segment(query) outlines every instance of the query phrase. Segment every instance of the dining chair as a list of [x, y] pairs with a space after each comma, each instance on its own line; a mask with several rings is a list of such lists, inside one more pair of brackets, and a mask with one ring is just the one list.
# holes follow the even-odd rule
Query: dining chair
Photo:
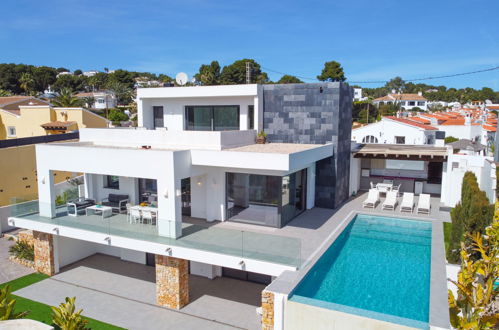
[[376, 188], [372, 181], [370, 183], [371, 190], [372, 189]]
[[153, 212], [152, 212], [149, 210], [143, 210], [142, 213], [142, 221], [145, 223], [149, 224], [153, 224]]
[[141, 213], [139, 209], [134, 208], [130, 208], [130, 222], [133, 223], [141, 222]]
[[130, 213], [131, 203], [126, 203], [127, 220], [129, 222], [131, 222]]

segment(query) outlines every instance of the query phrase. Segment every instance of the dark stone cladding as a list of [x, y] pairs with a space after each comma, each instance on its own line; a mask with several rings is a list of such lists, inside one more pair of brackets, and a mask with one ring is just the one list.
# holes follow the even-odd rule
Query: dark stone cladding
[[331, 82], [329, 83], [275, 84], [263, 85], [263, 110], [264, 129], [270, 142], [291, 143], [305, 143], [318, 144], [333, 143], [334, 147], [333, 155], [316, 163], [316, 178], [315, 207], [335, 208], [349, 197], [350, 145], [351, 133], [353, 89], [345, 83]]

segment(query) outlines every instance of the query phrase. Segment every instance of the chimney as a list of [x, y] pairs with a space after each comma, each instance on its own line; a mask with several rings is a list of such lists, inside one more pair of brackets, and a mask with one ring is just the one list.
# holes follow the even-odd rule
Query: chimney
[[420, 96], [422, 96], [422, 91], [419, 91], [418, 94]]

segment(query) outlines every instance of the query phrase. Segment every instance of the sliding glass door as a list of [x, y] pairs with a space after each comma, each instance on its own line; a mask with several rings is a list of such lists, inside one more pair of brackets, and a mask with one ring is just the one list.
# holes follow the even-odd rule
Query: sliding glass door
[[239, 106], [186, 106], [185, 111], [185, 130], [208, 131], [239, 130]]

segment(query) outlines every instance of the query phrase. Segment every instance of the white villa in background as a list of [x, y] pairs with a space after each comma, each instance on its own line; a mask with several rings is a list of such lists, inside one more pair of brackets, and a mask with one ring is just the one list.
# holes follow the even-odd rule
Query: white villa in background
[[84, 92], [76, 94], [75, 96], [83, 100], [88, 97], [94, 97], [94, 104], [87, 104], [86, 106], [93, 109], [108, 109], [113, 108], [117, 106], [117, 100], [116, 96], [113, 92], [104, 90], [102, 91], [88, 92]]
[[410, 110], [415, 107], [419, 108], [424, 111], [428, 111], [427, 104], [428, 102], [426, 98], [422, 96], [422, 91], [416, 94], [400, 93], [396, 93], [393, 90], [391, 94], [372, 100], [374, 105], [387, 104], [399, 104], [402, 108], [406, 110]]
[[367, 100], [367, 97], [363, 97], [362, 90], [362, 88], [353, 88], [354, 92], [354, 95], [353, 100], [356, 101], [363, 101]]

